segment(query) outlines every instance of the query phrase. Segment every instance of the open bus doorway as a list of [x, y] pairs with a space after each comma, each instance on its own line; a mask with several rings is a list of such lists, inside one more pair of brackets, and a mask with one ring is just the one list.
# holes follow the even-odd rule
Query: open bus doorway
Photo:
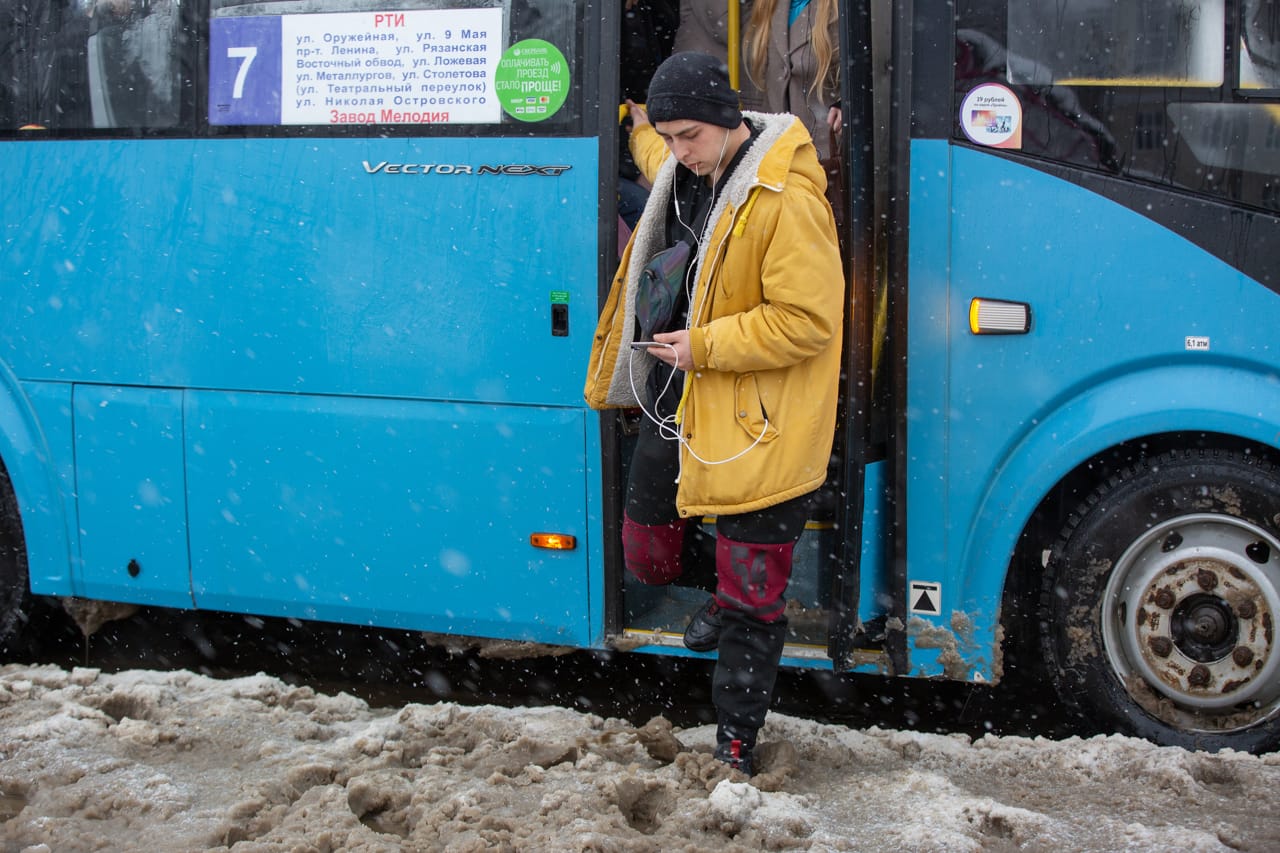
[[[785, 594], [788, 625], [784, 660], [846, 668], [853, 658], [882, 660], [884, 613], [866, 613], [859, 619], [859, 550], [868, 428], [865, 422], [869, 407], [861, 400], [871, 383], [859, 380], [869, 372], [870, 317], [855, 316], [853, 305], [868, 306], [873, 300], [854, 300], [854, 289], [871, 281], [870, 237], [854, 236], [869, 218], [859, 207], [871, 201], [871, 190], [856, 195], [851, 188], [863, 169], [870, 170], [871, 141], [861, 138], [872, 130], [870, 98], [865, 104], [850, 102], [849, 91], [870, 92], [870, 54], [857, 56], [845, 46], [840, 74], [845, 123], [836, 157], [824, 164], [833, 183], [827, 195], [837, 210], [846, 276], [845, 356], [840, 388], [840, 413], [826, 483], [811, 495], [809, 519], [795, 548], [792, 576]], [[606, 543], [607, 633], [616, 648], [658, 647], [684, 653], [683, 634], [690, 620], [716, 590], [716, 519], [711, 515], [692, 520], [686, 529], [682, 554], [684, 573], [667, 586], [646, 586], [623, 569], [619, 541], [623, 502], [632, 452], [643, 413], [635, 409], [605, 416], [604, 446], [617, 448], [609, 468], [617, 477], [606, 488]], [[681, 40], [661, 28], [676, 16], [662, 3], [641, 1], [621, 19], [618, 55], [638, 67], [653, 68], [666, 56], [653, 56], [654, 44], [679, 44]], [[629, 179], [626, 118], [622, 109], [617, 142], [620, 187]], [[840, 26], [842, 40], [870, 28], [870, 10], [858, 4], [846, 14], [858, 18], [851, 26]], [[620, 69], [620, 103], [644, 91], [633, 68]], [[630, 230], [620, 223], [618, 255]], [[735, 10], [726, 2], [721, 24], [726, 24]], [[854, 253], [862, 251], [864, 263], [853, 264]], [[746, 25], [745, 13], [736, 26], [739, 34]], [[850, 151], [866, 152], [855, 164]], [[610, 268], [602, 286], [606, 289], [613, 272]], [[743, 109], [753, 107], [743, 95]]]

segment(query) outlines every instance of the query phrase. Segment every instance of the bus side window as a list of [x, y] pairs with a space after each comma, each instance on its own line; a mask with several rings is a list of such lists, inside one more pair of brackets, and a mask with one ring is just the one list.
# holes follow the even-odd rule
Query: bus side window
[[1244, 0], [1241, 12], [1243, 19], [1241, 28], [1243, 45], [1239, 55], [1241, 87], [1267, 89], [1280, 88], [1280, 3], [1270, 2], [1266, 0]]
[[21, 115], [25, 111], [21, 103], [24, 99], [23, 78], [20, 73], [22, 48], [19, 41], [22, 30], [20, 17], [23, 11], [15, 4], [10, 4], [0, 11], [0, 128], [6, 131], [16, 129], [23, 121]]
[[86, 57], [89, 20], [74, 0], [33, 0], [27, 3], [9, 3], [0, 14], [0, 129], [10, 132], [23, 127], [58, 128], [76, 128], [89, 126], [88, 78]]
[[87, 42], [93, 127], [163, 128], [176, 126], [180, 123], [183, 82], [192, 76], [183, 58], [186, 54], [181, 0], [95, 0], [90, 7], [91, 28]]
[[180, 0], [32, 0], [25, 3], [8, 3], [0, 14], [0, 129], [11, 132], [24, 127], [57, 130], [100, 128], [170, 128], [180, 124], [183, 83], [191, 79], [191, 63], [187, 55]]
[[[537, 38], [550, 42], [563, 51], [575, 43], [574, 34], [575, 12], [577, 4], [574, 0], [509, 0], [510, 5], [508, 14], [510, 43], [531, 38]], [[566, 52], [566, 59], [572, 62], [572, 57]]]
[[[571, 78], [577, 73], [578, 58], [576, 29], [581, 0], [502, 0], [506, 12], [507, 30], [507, 47], [528, 39], [536, 39], [548, 42], [562, 53], [567, 64]], [[536, 123], [552, 127], [574, 121], [578, 116], [580, 107], [575, 105], [575, 98], [571, 95], [563, 108]], [[507, 114], [503, 114], [504, 123], [520, 123]]]

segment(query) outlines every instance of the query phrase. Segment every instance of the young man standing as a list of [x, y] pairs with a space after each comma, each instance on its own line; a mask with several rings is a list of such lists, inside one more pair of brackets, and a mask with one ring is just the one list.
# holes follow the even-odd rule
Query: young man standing
[[[833, 214], [824, 196], [825, 176], [808, 131], [792, 116], [741, 112], [723, 62], [705, 54], [684, 52], [666, 59], [650, 82], [646, 110], [632, 104], [632, 153], [654, 188], [621, 261], [595, 335], [585, 393], [589, 406], [641, 406], [645, 413], [631, 466], [623, 528], [625, 567], [645, 584], [668, 584], [681, 575], [681, 545], [688, 520], [717, 516], [717, 590], [686, 629], [685, 645], [699, 652], [719, 648], [712, 693], [718, 716], [716, 757], [751, 776], [753, 750], [771, 700], [786, 630], [783, 595], [791, 573], [792, 551], [807, 519], [809, 497], [825, 480], [834, 433], [841, 351], [844, 283]], [[639, 334], [657, 344], [634, 349]]]

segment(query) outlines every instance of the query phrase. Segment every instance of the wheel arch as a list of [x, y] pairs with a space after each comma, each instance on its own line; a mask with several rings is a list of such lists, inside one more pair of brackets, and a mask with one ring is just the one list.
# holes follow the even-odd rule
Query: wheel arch
[[33, 591], [43, 594], [73, 594], [71, 573], [72, 553], [65, 499], [57, 478], [56, 467], [34, 407], [11, 369], [0, 361], [0, 462], [8, 483], [0, 482], [0, 486], [11, 488], [19, 528], [26, 551], [29, 582]]
[[[1280, 450], [1280, 426], [1263, 418], [1263, 411], [1280, 411], [1280, 381], [1260, 370], [1241, 370], [1238, 365], [1202, 365], [1192, 368], [1164, 366], [1133, 372], [1085, 389], [1054, 408], [1052, 414], [1025, 431], [985, 489], [971, 523], [967, 527], [959, 565], [959, 610], [993, 612], [1000, 606], [1000, 617], [989, 621], [990, 634], [973, 638], [977, 650], [988, 650], [993, 680], [1003, 675], [1001, 637], [1019, 628], [1020, 594], [1038, 591], [1041, 551], [1051, 546], [1070, 510], [1072, 495], [1086, 496], [1119, 458], [1197, 442], [1209, 434], [1243, 446]], [[1171, 401], [1164, 405], [1139, 405], [1138, 401]], [[1185, 394], [1188, 387], [1197, 389], [1194, 396]]]

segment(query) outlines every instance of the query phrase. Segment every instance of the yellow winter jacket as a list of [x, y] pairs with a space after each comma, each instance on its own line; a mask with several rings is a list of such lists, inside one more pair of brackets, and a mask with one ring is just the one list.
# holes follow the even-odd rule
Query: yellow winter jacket
[[[741, 513], [765, 508], [816, 490], [825, 480], [835, 428], [845, 287], [833, 215], [824, 195], [826, 180], [808, 131], [791, 115], [750, 113], [745, 116], [762, 131], [726, 183], [710, 214], [698, 250], [698, 272], [690, 314], [690, 339], [695, 366], [687, 374], [680, 432], [683, 437], [677, 507], [681, 517]], [[591, 408], [636, 406], [654, 359], [627, 346], [635, 337], [634, 293], [643, 267], [665, 244], [665, 222], [673, 188], [676, 163], [651, 125], [641, 125], [630, 141], [635, 161], [655, 187], [624, 253], [595, 332], [584, 395]]]

